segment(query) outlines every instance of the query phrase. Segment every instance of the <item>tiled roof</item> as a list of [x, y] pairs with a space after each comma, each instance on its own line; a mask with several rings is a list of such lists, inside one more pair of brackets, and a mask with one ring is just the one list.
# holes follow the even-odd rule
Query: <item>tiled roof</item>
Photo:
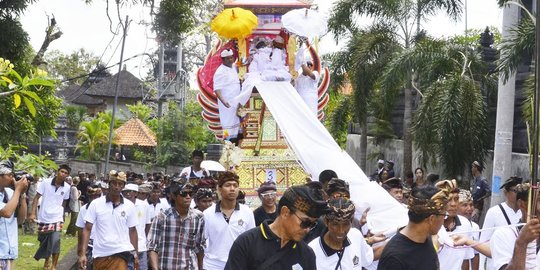
[[86, 105], [98, 105], [105, 104], [103, 100], [86, 95], [85, 92], [88, 88], [87, 86], [81, 86], [72, 84], [57, 92], [57, 96], [62, 98], [68, 102], [75, 104]]
[[115, 143], [119, 145], [125, 145], [132, 146], [130, 145], [147, 146], [153, 147], [157, 146], [157, 141], [156, 136], [153, 131], [140, 120], [136, 118], [132, 118], [121, 126], [116, 129]]

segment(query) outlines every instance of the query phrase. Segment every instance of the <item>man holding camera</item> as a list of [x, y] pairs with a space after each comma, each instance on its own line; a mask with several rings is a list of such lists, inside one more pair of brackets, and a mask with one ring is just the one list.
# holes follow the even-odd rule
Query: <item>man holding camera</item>
[[0, 233], [0, 269], [14, 269], [13, 261], [18, 257], [18, 224], [14, 214], [17, 209], [17, 217], [26, 217], [26, 205], [25, 192], [28, 186], [28, 182], [25, 176], [23, 176], [17, 181], [15, 181], [14, 172], [14, 164], [10, 161], [5, 161], [0, 164], [0, 223], [5, 224], [5, 226], [1, 226]]
[[[59, 166], [55, 177], [44, 179], [39, 187], [32, 203], [32, 209], [28, 219], [32, 222], [36, 220], [36, 214], [37, 212], [38, 232], [38, 240], [41, 244], [33, 257], [37, 260], [45, 258], [44, 269], [51, 269], [56, 270], [57, 268], [60, 251], [60, 242], [62, 229], [64, 221], [64, 210], [69, 200], [70, 194], [70, 185], [65, 181], [67, 176], [69, 176], [71, 169], [68, 165], [64, 164]], [[43, 198], [38, 212], [37, 210], [39, 199]]]

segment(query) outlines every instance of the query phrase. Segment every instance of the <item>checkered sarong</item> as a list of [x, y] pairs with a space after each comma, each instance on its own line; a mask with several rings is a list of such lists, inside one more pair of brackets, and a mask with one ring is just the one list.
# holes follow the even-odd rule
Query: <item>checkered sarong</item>
[[39, 223], [38, 226], [38, 233], [59, 232], [62, 232], [63, 222], [58, 222], [56, 223]]

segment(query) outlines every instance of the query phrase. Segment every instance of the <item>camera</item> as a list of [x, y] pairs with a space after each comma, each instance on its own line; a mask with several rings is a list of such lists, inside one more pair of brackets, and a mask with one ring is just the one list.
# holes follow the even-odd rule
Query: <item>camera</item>
[[26, 178], [29, 182], [33, 182], [34, 180], [33, 176], [25, 171], [18, 171], [14, 172], [15, 181], [18, 181], [22, 179], [23, 177], [27, 177]]

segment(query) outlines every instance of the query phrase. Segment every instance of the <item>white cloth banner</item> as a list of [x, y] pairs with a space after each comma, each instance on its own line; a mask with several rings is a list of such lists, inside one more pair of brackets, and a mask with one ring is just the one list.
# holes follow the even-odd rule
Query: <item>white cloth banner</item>
[[291, 84], [287, 82], [261, 82], [255, 85], [290, 146], [297, 156], [305, 170], [316, 180], [321, 171], [328, 169], [334, 170], [340, 178], [350, 183], [351, 198], [357, 206], [364, 206], [369, 205], [368, 224], [375, 233], [394, 229], [406, 225], [408, 221], [407, 210], [375, 182], [371, 182], [361, 169], [349, 155], [339, 147], [331, 135], [306, 105]]

